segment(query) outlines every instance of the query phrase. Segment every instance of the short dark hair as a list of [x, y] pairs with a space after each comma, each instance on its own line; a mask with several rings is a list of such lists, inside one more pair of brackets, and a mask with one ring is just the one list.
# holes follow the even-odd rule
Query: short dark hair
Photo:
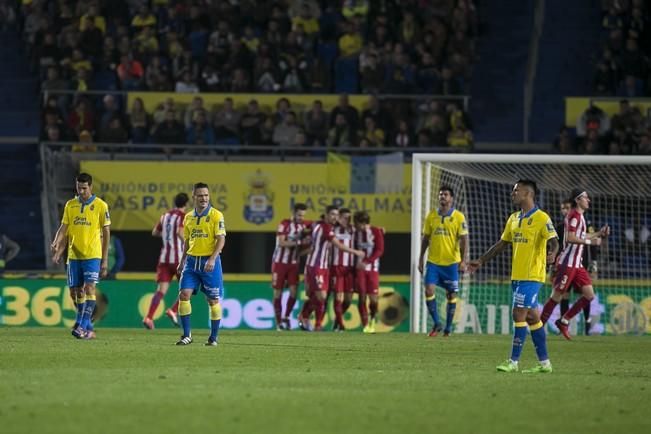
[[81, 183], [87, 183], [88, 185], [92, 185], [92, 177], [90, 174], [86, 173], [79, 173], [76, 178], [76, 182]]
[[338, 210], [339, 208], [337, 206], [333, 205], [328, 205], [325, 210], [325, 214], [329, 214], [332, 210]]
[[357, 211], [354, 215], [353, 219], [355, 224], [369, 224], [370, 222], [370, 217], [367, 211]]
[[189, 198], [187, 194], [182, 192], [182, 193], [177, 194], [174, 199], [174, 203], [177, 208], [180, 208], [185, 207], [189, 200]]
[[202, 182], [198, 182], [193, 185], [193, 194], [197, 189], [204, 188], [209, 188], [207, 184]]
[[585, 192], [585, 190], [581, 188], [574, 188], [571, 192], [568, 201], [571, 204], [572, 208], [576, 208], [577, 204], [576, 200], [581, 194]]
[[303, 203], [296, 203], [293, 208], [294, 212], [300, 211], [304, 211], [307, 210], [307, 206]]
[[517, 181], [517, 184], [524, 186], [526, 186], [532, 189], [534, 193], [534, 197], [538, 195], [538, 188], [536, 182], [532, 180], [528, 179], [521, 179]]
[[340, 214], [348, 213], [349, 215], [351, 212], [351, 210], [347, 208], [340, 208], [339, 210]]
[[452, 198], [454, 195], [455, 197], [453, 189], [448, 185], [444, 184], [440, 186], [439, 191], [439, 192], [444, 191], [450, 192], [449, 193]]

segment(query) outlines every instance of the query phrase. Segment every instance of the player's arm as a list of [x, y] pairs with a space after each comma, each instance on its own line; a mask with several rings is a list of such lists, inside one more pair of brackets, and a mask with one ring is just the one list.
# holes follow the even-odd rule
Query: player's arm
[[424, 257], [429, 245], [429, 235], [424, 234], [422, 235], [420, 253], [419, 257], [418, 268], [419, 271], [422, 275], [424, 268]]
[[470, 261], [468, 267], [468, 271], [472, 273], [482, 266], [484, 264], [503, 252], [510, 243], [511, 242], [501, 239], [492, 246], [482, 255], [478, 259]]
[[216, 235], [214, 251], [206, 262], [205, 267], [204, 266], [205, 271], [210, 272], [214, 270], [215, 263], [217, 258], [221, 253], [225, 244], [225, 235]]
[[292, 240], [288, 239], [287, 235], [283, 233], [278, 233], [277, 236], [277, 240], [278, 246], [283, 247], [289, 248], [292, 247], [297, 247], [301, 245], [301, 241], [299, 240]]
[[110, 225], [106, 225], [102, 227], [102, 256], [100, 268], [100, 277], [106, 277], [108, 273], [108, 252], [110, 240]]
[[157, 237], [161, 237], [162, 235], [162, 225], [160, 220], [159, 220], [152, 230], [152, 236]]
[[547, 252], [547, 263], [549, 264], [553, 264], [555, 260], [559, 250], [559, 241], [557, 237], [553, 237], [549, 239], [548, 238], [546, 246]]
[[68, 224], [62, 223], [56, 232], [55, 237], [51, 245], [52, 259], [55, 264], [59, 264], [65, 249], [65, 247], [67, 236]]
[[469, 237], [467, 234], [459, 236], [459, 242], [461, 257], [461, 262], [459, 268], [461, 271], [465, 271], [469, 260]]
[[370, 256], [366, 257], [361, 261], [364, 265], [371, 264], [382, 256], [384, 252], [384, 235], [382, 231], [378, 229], [374, 231], [374, 238], [375, 238], [373, 251]]
[[348, 247], [339, 241], [337, 238], [333, 237], [331, 240], [332, 244], [342, 251], [353, 254], [361, 259], [366, 255], [363, 251]]

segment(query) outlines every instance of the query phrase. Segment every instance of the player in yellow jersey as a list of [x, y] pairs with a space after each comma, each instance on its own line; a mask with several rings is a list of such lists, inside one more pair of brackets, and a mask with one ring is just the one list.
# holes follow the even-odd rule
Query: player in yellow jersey
[[92, 194], [92, 176], [86, 173], [81, 173], [76, 178], [76, 190], [78, 195], [66, 203], [60, 226], [51, 245], [54, 263], [58, 264], [61, 260], [67, 243], [68, 250], [67, 275], [68, 285], [77, 309], [76, 321], [72, 331], [73, 336], [78, 338], [93, 339], [95, 335], [91, 319], [96, 302], [95, 287], [100, 277], [106, 277], [108, 269], [108, 248], [110, 240], [110, 218], [108, 206], [103, 200]]
[[[446, 291], [447, 302], [446, 311], [446, 325], [444, 331], [444, 336], [449, 336], [456, 308], [459, 277], [459, 271], [464, 271], [468, 260], [469, 248], [468, 231], [465, 216], [453, 207], [454, 193], [451, 187], [443, 185], [439, 190], [439, 208], [430, 212], [426, 218], [424, 225], [418, 268], [421, 274], [425, 271], [425, 286], [426, 304], [433, 321], [433, 327], [428, 336], [435, 337], [441, 329], [435, 296], [435, 289], [437, 285]], [[426, 269], [424, 265], [425, 251], [428, 251]]]
[[179, 264], [180, 279], [179, 310], [180, 321], [183, 328], [183, 335], [175, 345], [187, 345], [193, 342], [190, 323], [191, 311], [190, 299], [199, 289], [205, 293], [210, 309], [211, 332], [205, 346], [216, 346], [222, 310], [219, 300], [223, 295], [223, 281], [220, 255], [225, 244], [225, 237], [226, 233], [223, 214], [210, 205], [208, 184], [196, 183], [193, 188], [194, 209], [185, 215], [183, 227], [184, 246], [183, 255]]
[[522, 372], [527, 373], [551, 373], [552, 367], [547, 352], [545, 331], [537, 309], [537, 295], [545, 280], [547, 264], [552, 264], [556, 256], [559, 245], [555, 228], [549, 216], [535, 205], [537, 186], [533, 180], [518, 180], [511, 193], [512, 203], [520, 210], [510, 215], [506, 223], [501, 239], [479, 258], [470, 262], [469, 270], [473, 272], [500, 253], [510, 244], [512, 245], [512, 271], [511, 275], [513, 296], [512, 316], [514, 321], [514, 335], [510, 360], [496, 367], [499, 372], [517, 372], [519, 359], [526, 337], [528, 325], [540, 364], [535, 367]]

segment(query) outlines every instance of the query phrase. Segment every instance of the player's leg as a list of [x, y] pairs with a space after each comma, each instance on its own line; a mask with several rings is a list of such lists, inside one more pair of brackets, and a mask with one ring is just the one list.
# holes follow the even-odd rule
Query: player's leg
[[358, 310], [362, 327], [362, 331], [365, 333], [368, 333], [368, 320], [367, 297], [367, 283], [365, 274], [365, 270], [361, 270], [357, 269], [355, 276], [355, 287], [358, 294]]
[[584, 321], [584, 334], [586, 335], [590, 335], [591, 325], [591, 303], [587, 303], [584, 307], [583, 309]]
[[453, 264], [442, 270], [445, 276], [443, 280], [444, 288], [446, 291], [446, 297], [447, 301], [446, 306], [446, 324], [444, 330], [444, 336], [449, 336], [450, 334], [453, 321], [456, 310], [457, 302], [458, 301], [457, 296], [459, 285], [459, 279], [458, 264]]
[[273, 291], [273, 297], [272, 302], [274, 310], [274, 315], [276, 326], [276, 330], [282, 330], [282, 303], [281, 298], [283, 289], [285, 285], [285, 278], [286, 270], [283, 265], [274, 263], [272, 266], [272, 280], [271, 284]]
[[528, 309], [526, 320], [529, 326], [529, 330], [532, 338], [539, 363], [540, 364], [531, 369], [523, 370], [523, 373], [548, 373], [552, 372], [552, 368], [547, 349], [546, 336], [544, 325], [541, 320], [534, 302], [532, 307]]
[[365, 271], [366, 287], [366, 292], [369, 298], [369, 315], [370, 319], [369, 324], [369, 333], [375, 333], [376, 331], [375, 327], [376, 327], [377, 316], [379, 300], [379, 276], [378, 272], [374, 271]]
[[565, 315], [565, 314], [569, 309], [569, 303], [570, 293], [571, 292], [567, 291], [563, 294], [561, 301], [560, 302], [560, 315], [561, 317]]
[[333, 324], [333, 331], [343, 331], [343, 307], [346, 272], [342, 267], [336, 266], [330, 269], [332, 273], [329, 291], [334, 293], [333, 309], [335, 314], [335, 320]]
[[70, 259], [67, 265], [67, 283], [70, 290], [70, 296], [72, 299], [76, 309], [76, 315], [75, 322], [72, 328], [73, 336], [76, 336], [75, 330], [80, 327], [85, 305], [85, 294], [83, 288], [83, 272], [80, 260], [76, 260]]
[[222, 310], [219, 301], [223, 294], [223, 282], [221, 262], [219, 256], [215, 262], [214, 269], [210, 272], [201, 272], [202, 284], [202, 290], [205, 294], [210, 308], [210, 334], [205, 346], [213, 346], [217, 345], [218, 335], [222, 314]]
[[287, 330], [291, 330], [291, 325], [290, 321], [291, 313], [295, 305], [297, 298], [297, 292], [299, 279], [298, 264], [292, 264], [288, 272], [287, 278], [287, 282], [289, 290], [289, 295], [286, 302], [285, 308], [285, 312], [282, 320], [284, 328]]
[[566, 339], [570, 340], [569, 329], [569, 323], [571, 319], [584, 309], [585, 306], [590, 304], [594, 296], [594, 290], [592, 286], [592, 282], [587, 271], [583, 268], [576, 268], [575, 272], [572, 284], [573, 284], [581, 288], [581, 296], [560, 319], [556, 321], [556, 325]]
[[181, 326], [183, 330], [183, 334], [176, 345], [187, 345], [193, 342], [191, 332], [191, 318], [192, 308], [190, 300], [195, 288], [202, 284], [198, 272], [194, 270], [196, 261], [200, 259], [192, 256], [187, 256], [179, 284], [179, 315]]
[[157, 289], [152, 297], [148, 311], [142, 322], [144, 327], [148, 329], [154, 329], [154, 325], [153, 318], [160, 303], [163, 299], [169, 287], [169, 283], [172, 277], [165, 265], [158, 263], [156, 273]]
[[[179, 300], [178, 295], [171, 307], [166, 310], [165, 314], [170, 320], [174, 326], [179, 327], [178, 314]], [[178, 263], [168, 265], [172, 271], [173, 269], [174, 276], [176, 276], [177, 281], [180, 280], [180, 276], [178, 273]]]
[[326, 303], [329, 287], [329, 271], [326, 269], [319, 269], [317, 277], [317, 281], [318, 289], [315, 293], [317, 302], [316, 307], [316, 314], [315, 331], [321, 331], [326, 308]]
[[546, 324], [556, 306], [563, 299], [564, 295], [569, 292], [568, 289], [570, 287], [572, 275], [571, 269], [563, 266], [558, 266], [554, 276], [552, 279], [552, 294], [545, 304], [541, 314], [541, 321]]
[[428, 261], [426, 265], [425, 282], [425, 302], [429, 313], [432, 319], [433, 325], [432, 329], [429, 334], [430, 337], [435, 337], [442, 329], [439, 317], [435, 291], [436, 289], [436, 285], [440, 285], [439, 267]]
[[95, 335], [92, 323], [92, 315], [96, 305], [96, 284], [99, 280], [100, 266], [101, 259], [81, 260], [81, 267], [83, 271], [83, 289], [85, 297], [85, 304], [79, 328], [83, 331], [83, 338], [91, 339], [95, 338]]
[[315, 309], [315, 293], [318, 289], [316, 282], [315, 270], [314, 267], [305, 267], [304, 286], [307, 299], [305, 300], [302, 308], [298, 316], [299, 327], [305, 331], [310, 331], [309, 319], [311, 314]]

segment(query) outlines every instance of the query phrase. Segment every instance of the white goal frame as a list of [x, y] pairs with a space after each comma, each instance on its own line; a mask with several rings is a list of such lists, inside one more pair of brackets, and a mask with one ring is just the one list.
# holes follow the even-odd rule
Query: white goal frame
[[[452, 163], [506, 163], [515, 164], [519, 163], [592, 165], [596, 164], [609, 165], [651, 165], [651, 156], [620, 156], [548, 155], [520, 154], [461, 154], [417, 153], [412, 155], [412, 190], [411, 213], [411, 253], [410, 276], [410, 333], [423, 333], [427, 331], [427, 312], [423, 297], [423, 278], [418, 271], [418, 262], [420, 253], [422, 222], [425, 215], [431, 208], [431, 171], [432, 165], [423, 163], [435, 163], [439, 164]], [[424, 176], [426, 182], [420, 184]], [[651, 172], [648, 180], [651, 184]], [[423, 196], [426, 203], [421, 203]]]

